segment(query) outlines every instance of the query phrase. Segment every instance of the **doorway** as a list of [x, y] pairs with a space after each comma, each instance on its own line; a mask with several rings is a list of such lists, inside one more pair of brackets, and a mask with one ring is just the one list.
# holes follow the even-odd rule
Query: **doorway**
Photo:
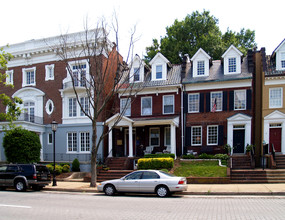
[[233, 144], [234, 150], [233, 148], [233, 153], [244, 153], [245, 143], [245, 129], [242, 129], [241, 128], [233, 130]]
[[281, 147], [282, 131], [281, 124], [270, 124], [269, 145], [269, 149], [271, 153], [272, 149], [271, 147], [273, 143], [276, 152], [281, 152]]

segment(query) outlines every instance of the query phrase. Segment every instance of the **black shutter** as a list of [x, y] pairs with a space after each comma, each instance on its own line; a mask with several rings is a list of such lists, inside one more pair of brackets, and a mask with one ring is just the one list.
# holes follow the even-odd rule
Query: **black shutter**
[[223, 94], [223, 111], [226, 111], [227, 109], [227, 91], [224, 91]]
[[229, 94], [229, 109], [230, 111], [234, 110], [234, 91], [230, 91]]
[[219, 146], [223, 146], [224, 144], [224, 126], [223, 125], [219, 125], [218, 130], [218, 144]]
[[204, 112], [204, 93], [200, 93], [200, 99], [199, 108], [199, 112]]
[[185, 146], [191, 146], [191, 127], [186, 127], [185, 138]]
[[247, 104], [246, 102], [247, 108], [249, 111], [251, 109], [252, 99], [252, 90], [250, 89], [248, 89], [247, 92], [246, 100]]
[[188, 93], [183, 93], [183, 101], [184, 113], [188, 113]]
[[206, 93], [206, 112], [209, 112], [210, 110], [210, 93]]

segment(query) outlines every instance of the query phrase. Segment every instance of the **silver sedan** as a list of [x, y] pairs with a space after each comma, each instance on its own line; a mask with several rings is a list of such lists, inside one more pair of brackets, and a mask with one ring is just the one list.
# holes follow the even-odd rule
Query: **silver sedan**
[[98, 191], [103, 192], [107, 195], [111, 196], [118, 192], [124, 192], [145, 193], [156, 193], [160, 197], [166, 197], [171, 193], [185, 191], [187, 190], [187, 181], [185, 177], [178, 177], [168, 173], [162, 171], [154, 170], [138, 170], [140, 171], [135, 171], [121, 178], [102, 182], [102, 183], [98, 184]]

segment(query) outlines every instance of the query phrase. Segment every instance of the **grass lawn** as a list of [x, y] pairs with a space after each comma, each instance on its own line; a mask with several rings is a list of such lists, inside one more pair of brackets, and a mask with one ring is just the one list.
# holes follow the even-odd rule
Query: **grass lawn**
[[227, 168], [225, 167], [221, 167], [218, 165], [218, 161], [181, 161], [175, 165], [174, 170], [174, 175], [178, 176], [191, 177], [226, 177], [227, 175]]

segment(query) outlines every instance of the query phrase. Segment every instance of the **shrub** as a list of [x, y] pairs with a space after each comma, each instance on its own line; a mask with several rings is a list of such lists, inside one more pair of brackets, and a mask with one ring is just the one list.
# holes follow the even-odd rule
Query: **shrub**
[[[63, 171], [63, 170], [62, 166], [61, 166], [57, 164], [55, 166], [55, 174], [58, 175], [62, 173]], [[53, 175], [54, 168], [53, 164], [49, 164], [45, 166], [49, 169], [50, 173], [52, 173]]]
[[214, 154], [214, 159], [228, 160], [229, 158], [230, 157], [226, 154], [216, 154], [215, 156]]
[[195, 159], [195, 156], [193, 155], [184, 155], [183, 154], [182, 159]]
[[76, 158], [75, 158], [72, 163], [72, 171], [75, 172], [79, 172], [80, 170], [80, 164], [78, 159]]
[[201, 159], [212, 159], [215, 157], [213, 155], [205, 154], [207, 153], [203, 153], [199, 155], [198, 158]]
[[62, 172], [65, 173], [69, 172], [70, 170], [70, 165], [68, 164], [64, 164], [62, 167]]
[[39, 137], [36, 133], [20, 128], [16, 128], [6, 132], [3, 141], [3, 146], [5, 150], [5, 154], [8, 162], [11, 163], [35, 163], [40, 161], [40, 155], [41, 145]]
[[143, 156], [145, 157], [143, 158], [173, 158], [174, 159], [175, 158], [175, 154], [148, 154]]
[[138, 160], [138, 169], [169, 169], [173, 168], [174, 164], [174, 159], [172, 158], [142, 158]]

